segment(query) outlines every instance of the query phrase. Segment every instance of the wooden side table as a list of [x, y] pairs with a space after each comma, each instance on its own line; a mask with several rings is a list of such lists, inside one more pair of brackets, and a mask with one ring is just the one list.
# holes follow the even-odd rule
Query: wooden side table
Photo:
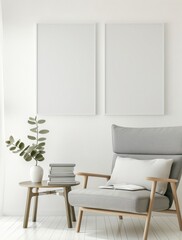
[[[26, 181], [24, 182], [20, 182], [19, 185], [23, 187], [27, 187], [27, 197], [25, 211], [24, 217], [23, 228], [27, 228], [28, 224], [31, 201], [32, 197], [36, 197], [35, 198], [33, 213], [33, 222], [36, 222], [37, 217], [38, 197], [42, 195], [55, 194], [58, 192], [56, 190], [52, 190], [48, 191], [47, 190], [43, 192], [39, 192], [39, 189], [44, 188], [63, 188], [63, 195], [65, 199], [65, 204], [67, 219], [68, 228], [72, 228], [72, 222], [76, 221], [74, 207], [69, 205], [68, 198], [68, 194], [71, 189], [72, 186], [75, 186], [80, 184], [80, 182], [76, 182], [72, 184], [68, 184], [50, 185], [47, 184], [47, 181], [43, 181], [40, 183], [33, 183], [30, 181]], [[35, 189], [35, 191], [32, 190]]]

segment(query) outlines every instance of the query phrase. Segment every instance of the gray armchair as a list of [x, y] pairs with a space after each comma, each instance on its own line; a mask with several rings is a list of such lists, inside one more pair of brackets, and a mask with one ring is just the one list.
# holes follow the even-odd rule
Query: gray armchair
[[[177, 214], [178, 221], [181, 232], [182, 230], [182, 222], [179, 204], [176, 191], [178, 185], [180, 180], [182, 167], [182, 127], [147, 128], [125, 128], [114, 125], [112, 126], [113, 146], [113, 150], [114, 154], [113, 158], [112, 171], [117, 157], [117, 156], [134, 158], [148, 161], [147, 160], [159, 158], [168, 159], [173, 159], [173, 162], [169, 178], [165, 179], [148, 176], [148, 181], [151, 181], [152, 185], [151, 191], [147, 190], [131, 191], [126, 191], [122, 190], [114, 191], [106, 189], [91, 189], [87, 188], [87, 182], [89, 177], [101, 177], [110, 180], [110, 175], [90, 173], [77, 173], [84, 177], [84, 189], [73, 190], [69, 194], [69, 201], [71, 205], [79, 207], [79, 215], [76, 229], [79, 233], [83, 212], [86, 211], [117, 215], [122, 219], [124, 216], [128, 216], [145, 218], [146, 220], [144, 229], [143, 240], [147, 240], [150, 222], [152, 211], [156, 211], [164, 213], [172, 213]], [[164, 195], [155, 192], [158, 182], [168, 182], [167, 190]], [[170, 210], [171, 207], [174, 200], [176, 210]]]

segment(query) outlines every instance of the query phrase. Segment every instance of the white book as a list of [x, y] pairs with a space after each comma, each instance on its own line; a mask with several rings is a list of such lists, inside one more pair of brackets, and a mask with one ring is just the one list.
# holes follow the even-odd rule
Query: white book
[[61, 185], [74, 184], [76, 183], [76, 181], [62, 182], [55, 182], [47, 181], [48, 185], [59, 185], [57, 186]]
[[72, 163], [53, 163], [48, 165], [51, 167], [75, 167], [76, 164]]
[[74, 171], [74, 167], [52, 167], [50, 168], [50, 172], [51, 174], [58, 173], [62, 173], [67, 172], [72, 173]]
[[110, 189], [123, 190], [134, 191], [138, 190], [142, 190], [146, 189], [145, 187], [137, 185], [131, 184], [113, 184], [115, 185], [111, 185], [99, 186], [99, 188], [104, 189]]
[[75, 177], [54, 177], [56, 178], [52, 177], [49, 177], [49, 181], [52, 182], [70, 182], [75, 181]]
[[57, 177], [75, 177], [75, 174], [70, 172], [71, 173], [67, 172], [63, 173], [65, 172], [61, 173], [56, 173], [50, 174], [47, 176], [51, 178], [52, 177], [56, 178]]

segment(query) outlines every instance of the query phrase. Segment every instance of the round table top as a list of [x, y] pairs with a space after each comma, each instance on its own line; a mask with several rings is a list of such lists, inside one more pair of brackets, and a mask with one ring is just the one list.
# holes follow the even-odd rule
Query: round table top
[[19, 182], [21, 183], [18, 184], [23, 187], [38, 188], [53, 188], [68, 187], [75, 186], [80, 184], [80, 182], [76, 181], [74, 182], [76, 183], [63, 183], [52, 185], [53, 184], [49, 185], [48, 186], [47, 180], [43, 180], [42, 182], [38, 183], [34, 183], [30, 181]]

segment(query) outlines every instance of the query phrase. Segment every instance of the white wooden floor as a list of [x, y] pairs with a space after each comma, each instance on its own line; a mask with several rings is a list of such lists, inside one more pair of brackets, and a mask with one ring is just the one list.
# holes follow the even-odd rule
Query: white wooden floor
[[[80, 233], [75, 233], [75, 228], [69, 229], [67, 228], [66, 219], [65, 217], [39, 217], [37, 223], [29, 222], [29, 226], [26, 230], [22, 228], [22, 217], [0, 217], [0, 240], [102, 240], [106, 239], [119, 240], [137, 240], [142, 239], [143, 230], [144, 224], [144, 220], [133, 218], [124, 218], [124, 220], [120, 220], [116, 217], [108, 216], [83, 216], [83, 219]], [[152, 217], [151, 226], [148, 240], [182, 240], [182, 232], [179, 231], [178, 223], [176, 218], [172, 216], [156, 216]]]

